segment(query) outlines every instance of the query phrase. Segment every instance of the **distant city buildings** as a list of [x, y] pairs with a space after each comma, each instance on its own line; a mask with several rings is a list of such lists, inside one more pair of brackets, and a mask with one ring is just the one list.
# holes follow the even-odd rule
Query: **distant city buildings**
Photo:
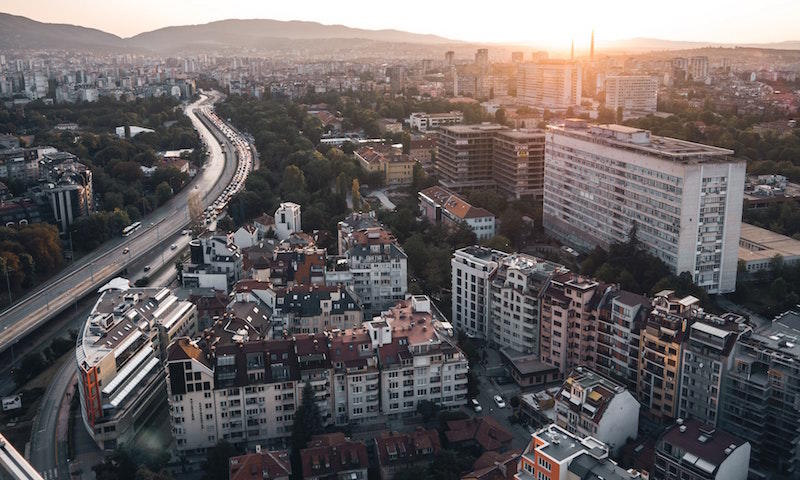
[[578, 62], [570, 60], [555, 60], [544, 59], [536, 61], [518, 64], [517, 79], [517, 97], [520, 104], [531, 107], [555, 110], [565, 110], [570, 107], [579, 106], [582, 100], [582, 68]]
[[435, 224], [445, 224], [452, 228], [464, 225], [476, 234], [477, 240], [486, 240], [495, 236], [495, 230], [496, 218], [494, 214], [482, 208], [473, 206], [452, 191], [439, 186], [433, 186], [419, 192], [418, 196], [421, 216]]
[[617, 112], [618, 108], [625, 112], [633, 112], [646, 114], [655, 112], [657, 108], [658, 80], [650, 76], [631, 75], [623, 76], [610, 76], [605, 79], [605, 107]]

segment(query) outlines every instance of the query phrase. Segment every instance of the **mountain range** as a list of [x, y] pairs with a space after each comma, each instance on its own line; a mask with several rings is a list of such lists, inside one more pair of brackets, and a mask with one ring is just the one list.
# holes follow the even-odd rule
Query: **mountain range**
[[[65, 24], [44, 23], [22, 16], [0, 13], [0, 50], [15, 49], [129, 51], [158, 53], [163, 54], [210, 49], [263, 49], [296, 47], [307, 48], [322, 40], [338, 40], [330, 43], [346, 48], [354, 48], [358, 42], [367, 45], [371, 43], [433, 45], [456, 44], [467, 45], [471, 44], [438, 36], [412, 33], [398, 30], [372, 30], [304, 21], [282, 21], [267, 19], [238, 20], [234, 19], [217, 21], [198, 25], [173, 26], [142, 33], [129, 38], [123, 38], [97, 29]], [[800, 40], [759, 44], [728, 44], [709, 42], [676, 41], [647, 38], [635, 38], [608, 42], [598, 45], [599, 51], [618, 52], [641, 52], [657, 50], [679, 50], [708, 47], [731, 47], [735, 46], [787, 50], [800, 50]]]

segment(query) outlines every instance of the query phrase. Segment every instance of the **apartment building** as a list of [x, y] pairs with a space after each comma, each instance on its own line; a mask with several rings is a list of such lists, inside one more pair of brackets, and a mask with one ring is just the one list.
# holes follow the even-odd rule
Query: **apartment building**
[[517, 95], [519, 103], [526, 106], [555, 110], [565, 110], [570, 107], [581, 105], [582, 79], [582, 68], [577, 62], [569, 60], [542, 59], [534, 62], [526, 62], [518, 64], [517, 79]]
[[671, 290], [657, 293], [653, 301], [653, 308], [647, 319], [644, 329], [640, 332], [639, 369], [637, 395], [642, 407], [655, 420], [663, 421], [676, 418], [678, 413], [679, 384], [681, 376], [681, 368], [682, 350], [688, 326], [692, 320], [691, 311], [697, 308], [698, 299], [690, 296], [682, 298], [677, 298]]
[[540, 299], [552, 276], [569, 272], [564, 266], [524, 254], [516, 253], [499, 259], [498, 266], [490, 282], [489, 315], [490, 341], [500, 348], [521, 353], [539, 355], [540, 308], [541, 309]]
[[644, 327], [651, 308], [651, 301], [646, 297], [622, 290], [614, 288], [600, 305], [598, 316], [595, 359], [594, 368], [600, 373], [620, 383], [629, 390], [635, 392], [638, 384], [640, 332]]
[[457, 347], [452, 326], [436, 310], [428, 297], [417, 295], [401, 302], [371, 322], [364, 323], [377, 348], [380, 361], [381, 379], [381, 411], [392, 419], [415, 413], [419, 402], [425, 400], [432, 402], [445, 409], [458, 408], [467, 404], [467, 385], [468, 361], [462, 351]]
[[556, 424], [572, 434], [582, 438], [591, 436], [605, 443], [611, 453], [616, 453], [630, 439], [635, 439], [638, 434], [639, 403], [631, 393], [621, 385], [587, 367], [576, 367], [567, 377], [555, 399]]
[[494, 214], [483, 208], [473, 206], [455, 193], [441, 186], [433, 186], [418, 192], [418, 196], [421, 216], [428, 219], [431, 223], [438, 224], [443, 223], [454, 229], [464, 224], [475, 233], [478, 240], [490, 239], [495, 236], [495, 228], [496, 220]]
[[255, 452], [243, 455], [231, 457], [229, 460], [229, 480], [290, 480], [292, 472], [291, 464], [288, 451], [284, 450], [275, 451], [263, 450], [258, 445]]
[[620, 107], [625, 112], [654, 113], [657, 109], [658, 79], [645, 75], [618, 75], [605, 78], [605, 107], [616, 112]]
[[354, 294], [342, 286], [308, 285], [297, 284], [287, 288], [269, 288], [266, 293], [268, 298], [266, 303], [271, 309], [270, 321], [273, 330], [286, 332], [290, 334], [303, 333], [320, 333], [328, 330], [354, 328], [360, 326], [364, 319], [362, 310]]
[[243, 260], [238, 248], [227, 235], [216, 235], [212, 233], [208, 233], [189, 242], [190, 256], [190, 263], [185, 266], [181, 276], [183, 288], [211, 288], [228, 293], [233, 285], [243, 277]]
[[438, 432], [435, 428], [427, 430], [420, 427], [412, 432], [405, 433], [389, 431], [384, 431], [374, 438], [375, 449], [380, 477], [380, 480], [393, 480], [397, 472], [417, 466], [425, 467], [433, 461], [434, 457], [441, 449], [441, 445]]
[[633, 231], [644, 248], [667, 264], [677, 274], [688, 270], [695, 282], [711, 293], [729, 293], [735, 289], [745, 170], [745, 162], [732, 158], [732, 150], [651, 135], [649, 131], [617, 125], [589, 125], [583, 120], [569, 120], [562, 126], [550, 127], [547, 134], [545, 157], [545, 195], [543, 205], [543, 223], [546, 231], [562, 241], [584, 250], [626, 241]]
[[704, 82], [709, 75], [709, 60], [707, 56], [693, 56], [688, 59], [687, 70], [687, 75], [691, 77], [691, 79], [697, 82]]
[[529, 199], [541, 201], [543, 196], [545, 133], [540, 130], [504, 130], [496, 133], [494, 137], [492, 173], [498, 190], [510, 198], [519, 199]]
[[457, 125], [463, 123], [463, 113], [459, 111], [451, 111], [446, 113], [435, 113], [415, 112], [410, 115], [408, 122], [412, 130], [418, 130], [423, 132], [446, 126]]
[[703, 480], [744, 480], [748, 479], [751, 444], [736, 436], [699, 421], [678, 419], [678, 421], [664, 432], [657, 441], [655, 453], [655, 465], [651, 476], [655, 480], [678, 480], [682, 479]]
[[437, 140], [436, 170], [442, 186], [457, 191], [479, 188], [496, 188], [511, 198], [519, 199], [524, 198], [541, 200], [543, 191], [545, 134], [539, 130], [515, 130], [496, 124], [485, 123], [476, 125], [461, 125], [442, 128]]
[[517, 480], [561, 480], [604, 479], [625, 480], [642, 478], [638, 472], [623, 469], [608, 458], [608, 446], [594, 437], [589, 436], [582, 438], [569, 432], [554, 424], [550, 424], [532, 434], [531, 441], [522, 454], [517, 472], [513, 478]]
[[800, 422], [800, 410], [796, 401], [796, 393], [800, 380], [796, 366], [800, 360], [800, 314], [790, 311], [777, 317], [764, 329], [741, 336], [734, 349], [733, 367], [724, 374], [719, 426], [728, 431], [734, 432], [751, 444], [753, 465], [756, 469], [768, 472], [773, 471], [789, 477], [797, 476], [800, 438], [797, 427]]
[[352, 329], [334, 329], [318, 334], [298, 334], [270, 340], [254, 333], [243, 323], [229, 336], [222, 320], [195, 340], [180, 337], [170, 345], [167, 358], [167, 379], [172, 429], [178, 451], [183, 455], [197, 454], [223, 440], [239, 445], [279, 445], [291, 434], [294, 412], [301, 403], [304, 387], [309, 384], [325, 425], [373, 422], [381, 414], [396, 417], [415, 414], [418, 401], [428, 400], [446, 408], [457, 408], [466, 404], [467, 359], [455, 344], [452, 328], [431, 305], [427, 297], [415, 296], [401, 302], [374, 320]]
[[404, 299], [407, 291], [407, 256], [391, 233], [380, 227], [373, 227], [352, 232], [346, 242], [351, 246], [345, 253], [353, 278], [354, 292], [363, 305], [366, 318], [387, 308]]
[[710, 315], [690, 325], [682, 356], [679, 411], [680, 418], [697, 420], [705, 424], [716, 426], [719, 419], [723, 377], [733, 366], [734, 357], [733, 352], [737, 339], [743, 331], [749, 331], [750, 327], [745, 324], [743, 318], [734, 314], [726, 314], [721, 317]]
[[164, 383], [163, 353], [170, 342], [179, 336], [197, 334], [197, 319], [196, 308], [192, 303], [179, 300], [168, 288], [130, 288], [127, 281], [116, 280], [107, 285], [92, 309], [79, 335], [75, 355], [78, 368], [78, 388], [81, 416], [88, 433], [102, 450], [112, 450], [133, 440], [165, 403], [167, 398]]
[[287, 240], [291, 234], [302, 231], [301, 222], [301, 206], [291, 202], [282, 202], [276, 211], [274, 217], [274, 230], [278, 240]]
[[470, 246], [455, 251], [451, 263], [452, 317], [454, 326], [468, 335], [486, 340], [491, 338], [490, 300], [491, 296], [491, 284], [492, 278], [499, 265], [499, 261], [508, 255], [503, 252], [479, 246]]
[[553, 275], [541, 298], [540, 356], [542, 361], [559, 369], [560, 375], [567, 375], [573, 368], [583, 365], [593, 365], [595, 356], [598, 305], [608, 286], [574, 273], [564, 273]]

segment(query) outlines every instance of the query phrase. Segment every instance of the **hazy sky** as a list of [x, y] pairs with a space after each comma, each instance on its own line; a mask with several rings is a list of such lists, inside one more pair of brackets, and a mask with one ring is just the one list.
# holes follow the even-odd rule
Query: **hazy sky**
[[305, 20], [370, 29], [393, 28], [420, 33], [431, 33], [454, 39], [482, 42], [503, 42], [562, 47], [574, 36], [577, 50], [588, 47], [590, 29], [596, 29], [596, 42], [600, 47], [603, 41], [641, 37], [681, 40], [742, 43], [800, 40], [800, 0], [637, 0], [458, 0], [400, 0], [386, 1], [364, 0], [73, 0], [3, 0], [0, 11], [27, 16], [39, 21], [76, 24], [96, 28], [125, 37], [166, 26], [199, 23], [230, 18], [270, 18], [282, 20]]

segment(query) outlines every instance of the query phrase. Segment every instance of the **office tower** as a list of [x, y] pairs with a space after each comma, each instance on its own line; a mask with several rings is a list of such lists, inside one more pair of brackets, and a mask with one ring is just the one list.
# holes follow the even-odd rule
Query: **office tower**
[[455, 251], [451, 263], [452, 309], [451, 315], [454, 327], [468, 335], [487, 340], [490, 338], [490, 313], [491, 281], [501, 259], [509, 254], [479, 246], [470, 246]]
[[539, 355], [540, 306], [540, 300], [542, 293], [553, 275], [566, 273], [567, 269], [561, 265], [524, 254], [517, 253], [499, 259], [497, 270], [491, 279], [489, 305], [489, 321], [490, 341], [498, 347], [522, 353]]
[[580, 105], [581, 101], [582, 81], [581, 69], [578, 63], [570, 60], [538, 60], [538, 61], [519, 64], [517, 78], [517, 96], [520, 103], [527, 106], [551, 109], [566, 109], [572, 106]]
[[656, 111], [657, 107], [658, 82], [656, 78], [650, 76], [638, 75], [632, 76], [611, 76], [606, 78], [605, 83], [605, 107], [616, 112], [618, 108], [622, 108], [626, 112], [634, 112], [651, 113]]
[[688, 270], [695, 283], [712, 293], [727, 293], [735, 290], [745, 171], [745, 162], [732, 158], [734, 151], [670, 138], [653, 136], [649, 131], [616, 125], [590, 125], [578, 120], [568, 120], [563, 126], [551, 127], [546, 136], [543, 222], [545, 230], [560, 240], [585, 250], [600, 246], [607, 248], [613, 243], [628, 241], [632, 232], [646, 250], [663, 261], [677, 274]]

